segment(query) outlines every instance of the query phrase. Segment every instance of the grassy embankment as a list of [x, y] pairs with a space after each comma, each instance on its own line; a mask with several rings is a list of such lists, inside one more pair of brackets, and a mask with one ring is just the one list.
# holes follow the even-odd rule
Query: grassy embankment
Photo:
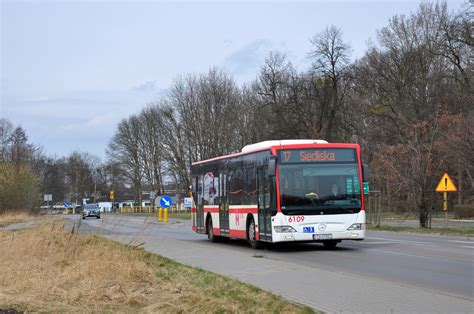
[[174, 213], [169, 213], [169, 218], [179, 219], [184, 220], [190, 220], [191, 218], [191, 213], [184, 213], [176, 212]]
[[33, 215], [27, 212], [21, 211], [8, 211], [0, 214], [0, 228], [12, 224], [30, 221], [34, 220], [39, 219], [39, 216]]
[[426, 234], [434, 234], [453, 235], [474, 236], [474, 227], [435, 227], [429, 228], [407, 227], [396, 226], [382, 225], [378, 226], [369, 224], [367, 224], [367, 229], [370, 230], [384, 231], [401, 232], [421, 233]]
[[13, 308], [19, 310], [57, 312], [119, 311], [124, 312], [138, 311], [155, 312], [265, 312], [308, 313], [311, 309], [292, 304], [275, 295], [235, 280], [183, 265], [157, 255], [145, 252], [139, 248], [128, 246], [91, 235], [79, 235], [66, 230], [61, 219], [38, 224], [30, 228], [13, 232], [0, 229], [0, 246], [2, 250], [0, 257], [0, 309]]

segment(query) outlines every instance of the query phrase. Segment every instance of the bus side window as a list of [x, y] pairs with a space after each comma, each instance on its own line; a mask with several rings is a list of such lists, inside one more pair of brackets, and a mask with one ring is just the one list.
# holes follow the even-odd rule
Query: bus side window
[[257, 204], [256, 193], [256, 175], [255, 166], [251, 166], [244, 168], [244, 182], [243, 186], [244, 194], [243, 204], [246, 205], [255, 205]]
[[191, 186], [192, 190], [191, 190], [192, 192], [194, 197], [196, 197], [197, 180], [197, 177], [193, 177], [192, 180], [191, 185], [192, 183], [192, 188]]
[[229, 192], [229, 203], [234, 205], [238, 205], [242, 204], [243, 184], [242, 179], [243, 179], [242, 175], [242, 171], [240, 167], [235, 169], [234, 170], [230, 177]]
[[203, 175], [199, 176], [197, 190], [197, 201], [198, 205], [203, 205]]

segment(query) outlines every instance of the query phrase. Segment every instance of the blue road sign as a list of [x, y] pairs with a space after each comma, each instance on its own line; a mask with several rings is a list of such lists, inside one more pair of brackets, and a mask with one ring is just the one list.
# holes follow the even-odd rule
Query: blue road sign
[[72, 204], [68, 202], [64, 202], [63, 205], [66, 207], [70, 207]]
[[165, 195], [161, 197], [160, 202], [161, 207], [165, 208], [169, 208], [172, 204], [172, 200], [170, 196], [166, 195]]

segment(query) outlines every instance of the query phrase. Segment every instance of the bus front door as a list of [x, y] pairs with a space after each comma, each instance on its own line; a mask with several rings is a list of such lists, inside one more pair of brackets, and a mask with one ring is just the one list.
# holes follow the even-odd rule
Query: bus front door
[[229, 213], [228, 192], [227, 190], [228, 186], [228, 178], [227, 173], [219, 173], [219, 201], [220, 199], [219, 206], [219, 219], [220, 231], [221, 235], [229, 235]]
[[270, 184], [269, 178], [267, 174], [268, 166], [257, 167], [257, 182], [258, 204], [258, 229], [261, 240], [271, 241], [272, 238], [271, 233], [271, 212], [270, 203], [271, 201]]

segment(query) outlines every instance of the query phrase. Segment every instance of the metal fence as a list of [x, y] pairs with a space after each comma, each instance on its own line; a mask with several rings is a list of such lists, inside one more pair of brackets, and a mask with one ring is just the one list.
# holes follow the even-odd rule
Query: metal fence
[[[118, 210], [122, 214], [136, 213], [145, 214], [157, 214], [160, 208], [159, 206], [132, 206], [130, 207], [123, 207]], [[173, 213], [183, 213], [188, 212], [191, 210], [180, 205], [176, 206], [174, 205], [169, 207], [168, 212]]]
[[[403, 206], [388, 205], [387, 198], [381, 191], [373, 190], [367, 195], [365, 200], [366, 212], [366, 220], [368, 224], [379, 225], [406, 226], [415, 227], [419, 227], [419, 212], [409, 199], [406, 203], [402, 203]], [[429, 209], [428, 216], [429, 226], [438, 227], [451, 226], [465, 226], [474, 227], [474, 220], [472, 216], [462, 217], [456, 211], [457, 206], [452, 198], [449, 204], [447, 213], [442, 210], [442, 202], [434, 198], [433, 203]]]

